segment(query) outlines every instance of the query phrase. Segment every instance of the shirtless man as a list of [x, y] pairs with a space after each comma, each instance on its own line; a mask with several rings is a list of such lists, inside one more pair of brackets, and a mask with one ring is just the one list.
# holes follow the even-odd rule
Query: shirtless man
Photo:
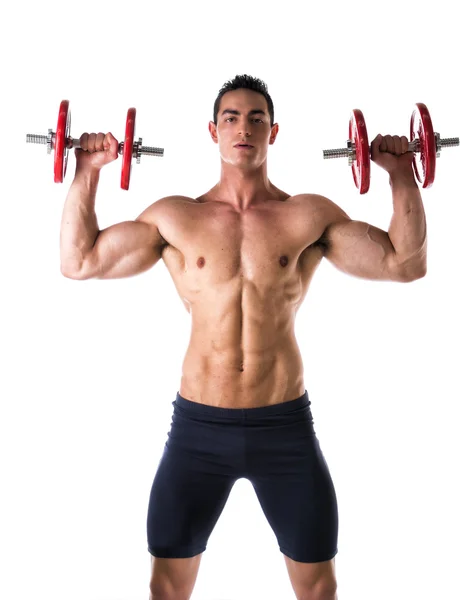
[[[221, 181], [199, 198], [176, 196], [163, 197], [145, 210], [137, 219], [99, 230], [94, 208], [100, 168], [118, 157], [118, 141], [110, 134], [83, 134], [77, 154], [76, 174], [66, 200], [61, 227], [61, 274], [76, 280], [122, 278], [144, 272], [163, 258], [187, 311], [192, 315], [192, 335], [184, 362], [181, 385], [175, 401], [171, 429], [152, 485], [147, 522], [148, 549], [153, 558], [149, 600], [189, 600], [194, 587], [202, 554], [236, 480], [246, 477], [252, 484], [284, 557], [297, 600], [336, 600], [335, 556], [337, 552], [338, 512], [334, 487], [314, 429], [309, 397], [304, 384], [303, 365], [294, 332], [295, 316], [307, 293], [311, 279], [323, 256], [342, 271], [360, 278], [410, 283], [426, 273], [426, 225], [422, 199], [414, 177], [407, 137], [377, 136], [371, 145], [372, 160], [388, 172], [394, 210], [388, 232], [351, 218], [328, 198], [308, 193], [292, 196], [273, 185], [267, 175], [267, 147], [275, 142], [280, 127], [274, 121], [274, 107], [264, 82], [244, 74], [222, 86], [208, 130], [221, 155]], [[299, 111], [307, 111], [303, 97]], [[247, 149], [238, 148], [238, 144], [253, 145]]]

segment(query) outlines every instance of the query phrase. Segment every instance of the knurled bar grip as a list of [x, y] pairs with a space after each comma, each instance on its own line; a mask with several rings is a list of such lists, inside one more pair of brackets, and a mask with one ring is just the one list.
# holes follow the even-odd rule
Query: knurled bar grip
[[[54, 147], [55, 134], [52, 132], [51, 137], [47, 135], [31, 134], [27, 134], [26, 143], [32, 143], [46, 145], [50, 144]], [[163, 158], [165, 149], [161, 148], [144, 146], [140, 146], [140, 155], [158, 156]], [[68, 137], [66, 140], [66, 147], [69, 149], [79, 148], [81, 147], [79, 139]], [[122, 154], [123, 148], [123, 142], [120, 142], [119, 147], [119, 154]]]
[[[345, 158], [350, 156], [353, 152], [353, 150], [346, 148], [341, 148], [337, 149], [333, 149], [323, 150], [324, 159], [341, 158]], [[460, 141], [458, 137], [456, 138], [445, 138], [439, 140], [440, 148], [460, 146]], [[420, 140], [416, 140], [409, 143], [407, 152], [421, 152], [420, 144]]]

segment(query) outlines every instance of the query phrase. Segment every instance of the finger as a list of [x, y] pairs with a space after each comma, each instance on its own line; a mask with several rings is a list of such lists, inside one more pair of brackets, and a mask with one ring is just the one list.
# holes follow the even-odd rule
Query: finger
[[105, 134], [100, 132], [99, 132], [96, 137], [95, 144], [95, 150], [96, 152], [105, 150], [104, 149], [104, 142]]
[[379, 151], [382, 152], [387, 152], [387, 142], [385, 137], [380, 134], [378, 135], [379, 141]]
[[371, 146], [375, 145], [379, 145], [382, 139], [382, 135], [380, 134], [378, 134], [373, 140], [371, 143]]
[[87, 151], [88, 147], [88, 140], [89, 134], [87, 133], [83, 133], [80, 138], [80, 146], [83, 151]]
[[109, 151], [114, 155], [118, 155], [118, 151], [119, 145], [118, 140], [113, 136], [111, 132], [108, 132], [105, 137], [104, 146], [105, 149]]
[[382, 139], [382, 135], [378, 134], [373, 140], [371, 143], [371, 156], [373, 156], [377, 155], [380, 151], [380, 146]]
[[409, 149], [409, 142], [407, 137], [406, 136], [402, 136], [401, 139], [401, 143], [402, 153], [407, 153]]
[[400, 156], [402, 153], [402, 147], [401, 138], [398, 136], [393, 136], [394, 149], [394, 153], [395, 155]]
[[394, 141], [392, 136], [391, 135], [387, 135], [384, 137], [385, 147], [387, 149], [383, 150], [390, 153], [394, 153]]
[[96, 135], [95, 133], [91, 133], [88, 138], [87, 147], [88, 152], [93, 153], [95, 152], [95, 147]]

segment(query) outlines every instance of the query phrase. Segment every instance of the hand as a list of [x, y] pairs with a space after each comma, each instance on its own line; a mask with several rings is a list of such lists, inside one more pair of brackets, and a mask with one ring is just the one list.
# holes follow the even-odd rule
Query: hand
[[75, 152], [77, 163], [77, 169], [81, 169], [85, 167], [90, 167], [99, 170], [104, 166], [118, 158], [118, 153], [119, 143], [111, 133], [104, 134], [102, 133], [83, 133], [80, 138], [81, 148], [76, 148]]
[[385, 170], [392, 176], [400, 174], [408, 175], [410, 172], [413, 176], [413, 171], [412, 167], [414, 152], [408, 152], [409, 143], [407, 137], [392, 136], [388, 135], [383, 137], [380, 133], [371, 143], [371, 159], [378, 165]]

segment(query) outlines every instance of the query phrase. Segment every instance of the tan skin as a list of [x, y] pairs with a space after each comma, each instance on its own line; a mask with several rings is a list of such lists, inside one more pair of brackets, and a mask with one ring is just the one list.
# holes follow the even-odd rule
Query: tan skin
[[[133, 222], [121, 223], [99, 232], [91, 248], [76, 242], [69, 246], [69, 261], [79, 266], [75, 269], [63, 267], [63, 274], [76, 279], [129, 277], [149, 269], [161, 258], [167, 266], [183, 304], [192, 317], [192, 333], [183, 366], [180, 394], [188, 400], [220, 407], [254, 407], [286, 402], [297, 398], [305, 392], [303, 363], [295, 336], [295, 317], [307, 293], [313, 275], [324, 257], [349, 275], [375, 280], [411, 281], [425, 275], [426, 248], [425, 221], [419, 193], [415, 189], [407, 138], [394, 136], [376, 137], [372, 144], [372, 159], [390, 174], [394, 194], [400, 194], [401, 214], [393, 217], [389, 233], [368, 224], [353, 220], [330, 199], [314, 194], [289, 195], [271, 183], [267, 174], [267, 148], [276, 141], [280, 125], [271, 125], [266, 99], [257, 92], [241, 89], [224, 94], [216, 124], [209, 122], [210, 137], [218, 145], [221, 159], [221, 178], [216, 185], [198, 198], [171, 196], [155, 202]], [[299, 563], [284, 557], [297, 598], [336, 599], [335, 561], [311, 564]], [[188, 559], [152, 559], [151, 599], [181, 589], [184, 598], [190, 598], [202, 555]], [[87, 177], [117, 157], [117, 141], [111, 134], [85, 135], [81, 137], [83, 152], [77, 151], [77, 177]], [[241, 142], [254, 145], [251, 151], [237, 150], [234, 145]], [[65, 213], [63, 223], [65, 240], [67, 218]]]

